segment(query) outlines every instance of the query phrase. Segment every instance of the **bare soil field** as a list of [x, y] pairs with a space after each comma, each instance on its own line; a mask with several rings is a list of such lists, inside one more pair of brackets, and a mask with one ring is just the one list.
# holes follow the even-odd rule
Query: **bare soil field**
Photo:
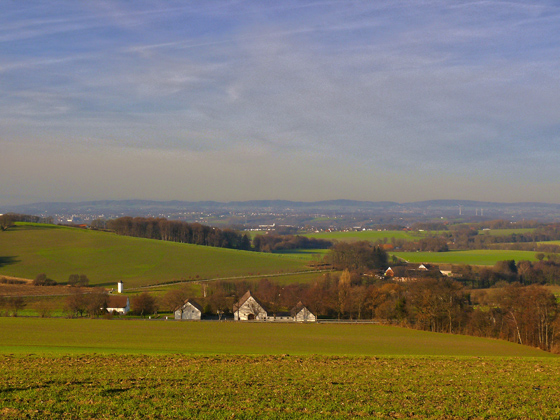
[[48, 296], [57, 296], [70, 295], [78, 291], [87, 291], [92, 289], [84, 289], [68, 286], [34, 286], [28, 283], [26, 284], [0, 284], [0, 296], [7, 296], [14, 297], [12, 296], [25, 297]]
[[9, 281], [22, 282], [28, 283], [32, 283], [33, 281], [32, 279], [17, 277], [10, 276], [0, 275], [0, 279], [5, 279]]

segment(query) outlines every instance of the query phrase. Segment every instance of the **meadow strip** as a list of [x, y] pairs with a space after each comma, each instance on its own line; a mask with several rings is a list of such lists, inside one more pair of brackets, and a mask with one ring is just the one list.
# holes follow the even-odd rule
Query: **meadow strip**
[[398, 327], [366, 324], [320, 324], [221, 322], [216, 321], [132, 320], [29, 318], [5, 318], [0, 318], [0, 354], [19, 353], [62, 354], [112, 353], [117, 354], [168, 354], [173, 353], [214, 355], [219, 354], [252, 355], [286, 354], [307, 355], [311, 354], [359, 356], [363, 355], [476, 356], [523, 357], [556, 357], [550, 353], [530, 347], [499, 340], [429, 332]]
[[560, 367], [560, 359], [527, 359], [410, 357], [404, 358], [385, 357], [267, 356], [128, 356], [85, 355], [57, 357], [22, 356], [0, 356], [0, 416], [7, 419], [26, 418], [180, 418], [251, 419], [258, 418], [293, 419], [393, 418], [498, 419], [551, 419], [560, 417], [560, 382], [557, 375]]

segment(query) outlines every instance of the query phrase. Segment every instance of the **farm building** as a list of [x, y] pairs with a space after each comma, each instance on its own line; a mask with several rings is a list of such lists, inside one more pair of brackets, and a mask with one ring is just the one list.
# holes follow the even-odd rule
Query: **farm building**
[[316, 317], [301, 301], [291, 310], [291, 315], [294, 321], [299, 322], [316, 322]]
[[390, 267], [384, 272], [385, 277], [388, 277], [395, 281], [403, 282], [414, 281], [424, 278], [437, 278], [443, 276], [444, 274], [437, 265], [429, 264], [419, 264], [409, 263], [402, 266]]
[[259, 320], [266, 321], [268, 316], [266, 309], [263, 306], [254, 296], [252, 296], [250, 291], [247, 291], [243, 296], [238, 302], [234, 304], [233, 308], [234, 320]]
[[293, 320], [293, 318], [290, 312], [286, 312], [279, 311], [272, 313], [274, 314], [268, 316], [267, 321], [284, 321], [284, 322]]
[[130, 310], [130, 304], [128, 296], [121, 296], [109, 295], [107, 302], [107, 311], [110, 313], [116, 312], [120, 314], [127, 314]]
[[187, 300], [182, 306], [178, 308], [174, 311], [175, 319], [180, 320], [200, 320], [202, 316], [202, 307], [193, 300]]
[[249, 290], [233, 307], [234, 320], [256, 320], [272, 322], [278, 321], [281, 322], [315, 322], [316, 318], [314, 314], [305, 307], [301, 301], [289, 312], [276, 312], [272, 315], [268, 313], [263, 304], [254, 297]]

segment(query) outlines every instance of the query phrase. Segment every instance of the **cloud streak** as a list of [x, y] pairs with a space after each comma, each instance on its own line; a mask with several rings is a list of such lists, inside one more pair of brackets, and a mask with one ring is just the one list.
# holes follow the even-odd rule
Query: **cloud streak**
[[[186, 6], [181, 2], [117, 2], [74, 3], [65, 9], [59, 3], [12, 3], [0, 5], [0, 128], [13, 156], [1, 163], [0, 176], [20, 171], [24, 154], [38, 144], [56, 149], [58, 159], [77, 159], [65, 150], [78, 149], [87, 154], [79, 158], [91, 179], [103, 179], [101, 162], [122, 153], [123, 168], [111, 167], [113, 176], [133, 184], [126, 171], [139, 166], [164, 184], [197, 177], [211, 167], [215, 174], [177, 196], [177, 188], [144, 189], [140, 198], [202, 199], [271, 198], [306, 199], [352, 198], [370, 200], [379, 198], [403, 201], [426, 198], [425, 185], [436, 185], [429, 198], [461, 198], [521, 201], [543, 181], [538, 176], [558, 178], [560, 101], [558, 28], [560, 9], [554, 2], [488, 1], [445, 2], [432, 0], [416, 6], [407, 1], [353, 2], [283, 2], [275, 6], [253, 1], [199, 3]], [[13, 196], [49, 194], [49, 178], [30, 183], [23, 175]], [[95, 198], [120, 198], [123, 190], [95, 188]], [[181, 168], [164, 164], [175, 155], [197, 161]], [[70, 196], [80, 189], [80, 176], [65, 189]], [[56, 179], [69, 175], [61, 165]], [[319, 186], [321, 177], [332, 187]], [[552, 191], [560, 192], [560, 184], [551, 185]], [[542, 195], [542, 201], [551, 201], [549, 194]], [[453, 195], [464, 190], [469, 196]]]

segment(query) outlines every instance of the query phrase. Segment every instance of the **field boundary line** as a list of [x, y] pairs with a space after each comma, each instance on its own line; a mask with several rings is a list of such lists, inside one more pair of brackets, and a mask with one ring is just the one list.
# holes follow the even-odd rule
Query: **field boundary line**
[[222, 280], [234, 280], [255, 278], [279, 277], [283, 276], [303, 274], [317, 273], [330, 272], [334, 270], [328, 269], [323, 270], [310, 270], [294, 272], [284, 273], [263, 274], [257, 275], [234, 276], [228, 277], [221, 277], [206, 279], [184, 280], [173, 282], [164, 283], [153, 285], [142, 286], [130, 288], [126, 288], [126, 291], [130, 291], [162, 287], [186, 283], [204, 283]]

